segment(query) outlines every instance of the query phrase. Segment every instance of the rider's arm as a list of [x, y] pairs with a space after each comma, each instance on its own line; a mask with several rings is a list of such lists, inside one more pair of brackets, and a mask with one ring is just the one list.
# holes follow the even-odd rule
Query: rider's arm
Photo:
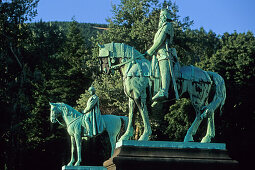
[[156, 34], [158, 34], [159, 31], [161, 32], [159, 33], [158, 37], [154, 37], [157, 39], [154, 39], [154, 43], [150, 49], [149, 50], [148, 49], [146, 53], [150, 56], [152, 56], [156, 50], [160, 47], [166, 38], [167, 31], [168, 27], [168, 24], [166, 25], [161, 29], [159, 30], [158, 31]]

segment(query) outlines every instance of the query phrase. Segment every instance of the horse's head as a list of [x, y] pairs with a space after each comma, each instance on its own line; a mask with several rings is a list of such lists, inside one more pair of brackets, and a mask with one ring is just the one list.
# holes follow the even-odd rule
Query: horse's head
[[117, 55], [116, 48], [114, 46], [115, 43], [108, 43], [110, 44], [101, 45], [99, 44], [100, 49], [99, 50], [100, 69], [101, 72], [108, 74], [114, 73], [114, 66], [120, 63], [119, 60], [122, 57]]
[[60, 114], [61, 112], [58, 107], [56, 103], [49, 103], [51, 107], [50, 121], [53, 123], [56, 123], [57, 122], [57, 118]]

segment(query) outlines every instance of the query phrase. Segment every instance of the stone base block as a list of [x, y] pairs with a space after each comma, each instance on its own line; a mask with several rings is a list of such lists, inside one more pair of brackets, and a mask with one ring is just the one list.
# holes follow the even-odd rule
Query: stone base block
[[230, 170], [237, 169], [238, 165], [238, 162], [230, 158], [226, 149], [226, 145], [222, 143], [202, 143], [190, 142], [186, 143], [182, 142], [176, 142], [154, 141], [134, 141], [124, 141], [117, 143], [115, 151], [113, 156], [109, 160], [105, 161], [103, 165], [109, 170], [119, 170], [152, 169], [161, 169], [178, 170], [182, 169], [193, 170], [200, 170], [204, 169], [209, 170]]
[[107, 170], [105, 167], [101, 166], [64, 166], [63, 165], [62, 170]]

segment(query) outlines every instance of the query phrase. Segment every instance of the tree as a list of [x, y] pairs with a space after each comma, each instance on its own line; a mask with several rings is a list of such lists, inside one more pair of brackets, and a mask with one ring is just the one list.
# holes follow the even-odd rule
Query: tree
[[255, 108], [253, 102], [252, 103], [255, 93], [255, 76], [254, 61], [255, 53], [255, 39], [254, 34], [250, 32], [244, 33], [238, 33], [236, 32], [231, 34], [227, 33], [224, 33], [220, 40], [220, 47], [217, 51], [211, 58], [207, 58], [202, 64], [203, 68], [217, 72], [225, 79], [227, 92], [227, 96], [224, 108], [223, 115], [219, 120], [216, 126], [216, 137], [220, 141], [226, 142], [234, 156], [242, 164], [248, 167], [251, 155], [252, 155], [255, 149], [252, 143], [254, 139], [253, 134], [255, 128], [254, 124], [255, 120]]
[[195, 116], [195, 112], [191, 104], [190, 100], [184, 98], [179, 101], [177, 101], [175, 105], [170, 106], [169, 111], [164, 117], [164, 118], [168, 123], [168, 124], [165, 130], [163, 130], [166, 135], [168, 135], [169, 139], [172, 141], [183, 141], [184, 138], [186, 134], [187, 130], [191, 125], [191, 122], [194, 120]]
[[48, 85], [52, 97], [52, 101], [63, 102], [68, 104], [74, 106], [77, 100], [82, 92], [89, 87], [91, 81], [91, 73], [93, 72], [89, 67], [85, 67], [85, 63], [88, 57], [89, 58], [87, 49], [85, 49], [85, 43], [84, 38], [80, 29], [77, 22], [75, 21], [70, 23], [65, 43], [62, 48], [60, 52], [53, 55], [52, 58], [55, 58], [56, 62], [58, 62], [58, 66], [52, 69], [51, 74], [51, 80], [48, 81]]
[[17, 0], [7, 1], [1, 1], [0, 10], [0, 62], [1, 60], [0, 72], [1, 76], [0, 81], [1, 88], [0, 89], [0, 97], [1, 95], [0, 103], [3, 110], [2, 114], [4, 118], [1, 121], [1, 126], [0, 135], [4, 138], [1, 138], [1, 146], [5, 146], [1, 152], [1, 160], [3, 160], [0, 165], [1, 170], [7, 167], [10, 169], [19, 168], [20, 166], [19, 157], [23, 148], [22, 143], [23, 139], [23, 135], [21, 123], [25, 115], [30, 109], [29, 105], [30, 101], [29, 95], [31, 86], [30, 81], [31, 66], [28, 61], [24, 56], [25, 51], [24, 46], [24, 40], [29, 36], [27, 33], [27, 26], [23, 23], [36, 15], [36, 7], [39, 0]]

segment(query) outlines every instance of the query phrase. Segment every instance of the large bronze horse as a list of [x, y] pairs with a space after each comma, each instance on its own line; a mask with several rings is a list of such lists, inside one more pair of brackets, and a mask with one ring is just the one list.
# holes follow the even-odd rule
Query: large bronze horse
[[[151, 67], [151, 62], [145, 58], [143, 54], [142, 54], [132, 47], [122, 43], [107, 43], [109, 44], [100, 45], [99, 56], [101, 63], [101, 70], [106, 73], [110, 73], [114, 70], [119, 69], [123, 77], [124, 90], [129, 99], [129, 120], [128, 127], [124, 135], [119, 140], [129, 140], [133, 135], [133, 125], [134, 121], [133, 116], [137, 109], [138, 109], [142, 117], [144, 125], [144, 131], [139, 140], [149, 140], [149, 136], [151, 135], [151, 129], [146, 102], [147, 96], [153, 96], [149, 93], [153, 83], [154, 87], [154, 91], [160, 86], [157, 74], [160, 72], [157, 69], [157, 63]], [[190, 128], [188, 130], [184, 139], [184, 142], [193, 141], [193, 136], [196, 132], [201, 122], [204, 118], [208, 119], [207, 133], [203, 138], [201, 142], [210, 142], [215, 135], [214, 117], [214, 113], [217, 108], [221, 109], [225, 102], [226, 94], [225, 84], [223, 78], [218, 74], [213, 72], [205, 71], [199, 68], [192, 66], [185, 66], [181, 67], [177, 59], [172, 59], [174, 62], [174, 71], [178, 91], [181, 97], [183, 93], [188, 93], [193, 106], [196, 112], [196, 117]], [[211, 100], [208, 99], [211, 95], [213, 96]], [[173, 88], [173, 85], [171, 84], [169, 89]]]

